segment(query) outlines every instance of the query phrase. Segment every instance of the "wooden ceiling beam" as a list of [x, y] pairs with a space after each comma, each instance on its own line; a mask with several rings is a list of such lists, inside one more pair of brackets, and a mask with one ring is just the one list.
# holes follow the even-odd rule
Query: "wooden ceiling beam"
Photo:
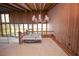
[[43, 5], [42, 11], [44, 11], [46, 4], [45, 2]]
[[35, 2], [34, 4], [35, 10], [37, 11], [38, 10]]
[[8, 3], [8, 4], [17, 8], [23, 11], [24, 11], [24, 8], [23, 8], [18, 5], [14, 3]]
[[4, 10], [6, 8], [7, 9], [19, 12], [20, 11], [27, 11], [25, 12], [29, 11], [31, 12], [34, 11], [45, 11], [45, 12], [50, 10], [52, 8], [56, 6], [58, 4], [56, 3], [0, 3], [1, 8], [2, 7], [4, 7]]
[[24, 3], [19, 3], [17, 4], [29, 11], [31, 11], [31, 9]]
[[26, 6], [32, 11], [33, 11], [31, 7], [27, 4], [25, 3]]
[[6, 4], [2, 3], [0, 5], [1, 6], [11, 10], [16, 11], [17, 9], [10, 6]]
[[[10, 10], [11, 10], [11, 8], [3, 7], [5, 6], [0, 5], [0, 10], [3, 9], [7, 10], [5, 9]], [[12, 8], [12, 10], [13, 10], [13, 9]]]
[[0, 7], [0, 13], [3, 13], [12, 12], [15, 11], [8, 8], [1, 6]]
[[45, 11], [49, 8], [47, 7], [50, 7], [51, 3], [47, 3], [44, 9]]
[[39, 9], [41, 12], [41, 2], [39, 6], [40, 7]]
[[50, 9], [55, 7], [58, 3], [54, 3], [56, 4], [52, 4], [48, 7], [47, 11], [51, 10]]

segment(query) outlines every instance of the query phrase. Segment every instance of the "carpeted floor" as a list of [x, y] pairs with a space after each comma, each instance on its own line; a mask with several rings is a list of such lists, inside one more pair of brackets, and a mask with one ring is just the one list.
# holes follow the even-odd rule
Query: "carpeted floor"
[[67, 56], [67, 55], [55, 42], [50, 38], [43, 38], [42, 42], [40, 43], [29, 43], [31, 44], [24, 43], [20, 45], [18, 44], [0, 44], [0, 55], [4, 56], [8, 55], [9, 56]]

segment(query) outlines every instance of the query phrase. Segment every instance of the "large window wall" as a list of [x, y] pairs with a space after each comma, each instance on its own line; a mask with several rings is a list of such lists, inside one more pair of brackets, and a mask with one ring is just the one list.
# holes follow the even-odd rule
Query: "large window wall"
[[47, 24], [43, 23], [45, 24], [37, 23], [39, 24], [18, 24], [16, 23], [12, 24], [10, 23], [9, 14], [1, 14], [1, 23], [0, 28], [1, 26], [0, 31], [0, 35], [5, 36], [18, 36], [18, 32], [20, 31], [21, 32], [26, 32], [26, 30], [27, 30], [33, 33], [34, 32], [39, 33], [37, 32], [44, 33], [47, 31]]

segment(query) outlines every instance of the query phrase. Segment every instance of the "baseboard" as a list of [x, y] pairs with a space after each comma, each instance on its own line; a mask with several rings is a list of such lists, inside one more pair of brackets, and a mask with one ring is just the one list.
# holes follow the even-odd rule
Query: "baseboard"
[[77, 56], [77, 54], [76, 54], [71, 50], [66, 47], [58, 41], [55, 39], [51, 39], [57, 43], [57, 45], [58, 45], [65, 51], [68, 56]]

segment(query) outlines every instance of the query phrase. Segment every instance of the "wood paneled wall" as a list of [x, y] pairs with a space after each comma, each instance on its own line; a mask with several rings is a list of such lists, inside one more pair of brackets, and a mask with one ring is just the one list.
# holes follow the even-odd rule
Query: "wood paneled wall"
[[[28, 23], [32, 24], [30, 23], [36, 23], [32, 21], [32, 17], [34, 13], [38, 19], [39, 12], [34, 12], [36, 13], [30, 12], [23, 12], [17, 13], [19, 12], [13, 12], [15, 13], [10, 13], [10, 23], [25, 23], [30, 24]], [[43, 12], [42, 15], [44, 15]]]
[[[32, 14], [30, 13], [20, 13], [16, 12], [14, 13], [10, 13], [10, 23], [27, 23], [27, 25], [30, 21], [31, 24], [31, 20]], [[29, 16], [30, 16], [30, 17], [29, 18]]]
[[79, 56], [79, 42], [78, 44], [79, 40], [79, 36], [78, 38], [79, 34], [79, 4], [59, 4], [57, 5], [52, 9], [48, 12], [48, 14], [50, 18], [49, 25], [50, 25], [49, 30], [50, 32], [50, 30], [53, 31], [55, 32], [53, 32], [56, 37], [56, 40], [60, 42], [62, 44], [67, 48], [71, 50], [74, 54], [78, 54]]

